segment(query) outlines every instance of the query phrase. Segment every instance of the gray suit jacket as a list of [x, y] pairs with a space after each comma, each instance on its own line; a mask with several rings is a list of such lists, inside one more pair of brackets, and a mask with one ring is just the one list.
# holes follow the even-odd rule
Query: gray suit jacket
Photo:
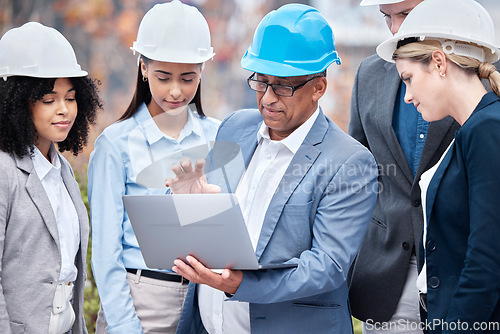
[[[51, 204], [35, 171], [31, 158], [27, 155], [21, 159], [0, 151], [0, 333], [47, 333], [53, 300], [61, 268], [61, 264], [57, 226]], [[81, 244], [76, 259], [78, 274], [75, 282], [73, 306], [75, 311], [76, 318], [72, 331], [74, 333], [87, 333], [83, 317], [83, 300], [86, 271], [86, 255], [89, 229], [87, 212], [82, 200], [77, 182], [75, 180], [69, 163], [61, 155], [62, 177], [76, 208], [80, 223]]]
[[364, 60], [358, 69], [352, 94], [351, 107], [351, 118], [349, 131], [352, 136], [371, 150], [379, 166], [379, 194], [371, 222], [357, 258], [351, 270], [350, 281], [350, 298], [353, 316], [361, 320], [388, 321], [394, 314], [404, 286], [412, 252], [418, 252], [423, 226], [423, 220], [420, 196], [420, 189], [418, 183], [421, 174], [436, 163], [452, 139], [459, 125], [450, 117], [430, 124], [415, 179], [392, 127], [392, 117], [398, 88], [401, 83], [395, 64], [386, 62], [375, 55]]

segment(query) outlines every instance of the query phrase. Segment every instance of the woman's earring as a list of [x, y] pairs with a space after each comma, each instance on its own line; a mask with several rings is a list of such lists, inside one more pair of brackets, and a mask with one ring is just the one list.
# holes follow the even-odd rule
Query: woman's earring
[[440, 71], [440, 76], [443, 77], [445, 77], [445, 73], [441, 72]]
[[142, 79], [144, 81], [142, 82], [147, 82], [148, 80], [149, 79], [145, 76], [144, 75]]

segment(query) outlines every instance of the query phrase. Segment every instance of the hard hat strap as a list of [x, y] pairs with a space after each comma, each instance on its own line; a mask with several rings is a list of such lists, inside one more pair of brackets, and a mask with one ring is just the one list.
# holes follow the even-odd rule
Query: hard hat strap
[[[446, 54], [454, 54], [459, 56], [463, 56], [475, 58], [481, 62], [484, 62], [486, 58], [484, 48], [472, 45], [469, 43], [439, 38], [429, 38], [429, 40], [435, 40], [442, 44], [441, 45], [443, 50]], [[424, 35], [419, 37], [413, 37], [405, 38], [399, 41], [396, 48], [397, 49], [405, 45], [425, 40]]]
[[440, 40], [442, 47], [444, 52], [448, 54], [455, 54], [461, 56], [465, 56], [475, 58], [481, 62], [485, 62], [485, 53], [483, 47], [477, 47], [473, 45], [467, 43], [463, 43], [458, 41], [449, 41], [451, 40], [444, 41]]

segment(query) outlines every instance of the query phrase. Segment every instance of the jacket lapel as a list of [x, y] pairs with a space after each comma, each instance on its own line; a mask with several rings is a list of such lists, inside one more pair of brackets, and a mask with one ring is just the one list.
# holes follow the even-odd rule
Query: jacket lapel
[[256, 255], [259, 260], [272, 235], [283, 210], [290, 197], [316, 160], [321, 151], [314, 146], [322, 142], [328, 128], [328, 123], [321, 109], [318, 117], [299, 149], [292, 159], [279, 185], [277, 190], [270, 203], [264, 219], [262, 228], [256, 250]]
[[216, 141], [214, 146], [207, 158], [208, 162], [208, 168], [206, 167], [205, 172], [209, 172], [207, 179], [209, 183], [216, 184], [222, 187], [222, 192], [235, 193], [239, 182], [244, 173], [257, 146], [257, 132], [262, 122], [260, 122], [256, 128], [250, 128], [242, 132], [240, 137], [230, 142]]
[[25, 186], [28, 193], [39, 212], [49, 232], [59, 248], [59, 240], [56, 221], [52, 207], [40, 180], [34, 169], [33, 163], [29, 155], [27, 155], [22, 158], [15, 157], [16, 161], [17, 167], [28, 174], [28, 178]]
[[254, 129], [250, 129], [244, 132], [238, 141], [241, 149], [243, 158], [245, 166], [248, 166], [255, 150], [257, 146], [257, 133], [261, 126], [262, 122], [258, 122], [260, 123]]
[[[395, 64], [389, 63], [385, 63], [385, 67], [387, 71], [386, 75], [382, 78], [380, 83], [377, 87], [377, 104], [378, 108], [376, 111], [378, 125], [390, 151], [393, 156], [395, 161], [411, 185], [413, 182], [413, 176], [395, 133], [392, 124], [393, 114], [398, 88], [401, 83]], [[391, 94], [387, 96], [387, 92], [391, 92]]]

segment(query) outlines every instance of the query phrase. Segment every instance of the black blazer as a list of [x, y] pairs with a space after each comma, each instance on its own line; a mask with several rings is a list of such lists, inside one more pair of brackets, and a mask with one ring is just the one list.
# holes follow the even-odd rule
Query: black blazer
[[[455, 142], [441, 163], [433, 177], [427, 192], [426, 209], [428, 220], [425, 255], [427, 268], [428, 302], [428, 321], [434, 323], [439, 318], [448, 323], [467, 322], [468, 329], [463, 333], [484, 333], [473, 329], [473, 322], [496, 322], [500, 326], [500, 178], [498, 174], [500, 169], [500, 99], [493, 93], [487, 93], [471, 116], [457, 133]], [[447, 331], [435, 328], [429, 333], [439, 333]], [[483, 331], [487, 333], [500, 333], [500, 328], [495, 331]]]

